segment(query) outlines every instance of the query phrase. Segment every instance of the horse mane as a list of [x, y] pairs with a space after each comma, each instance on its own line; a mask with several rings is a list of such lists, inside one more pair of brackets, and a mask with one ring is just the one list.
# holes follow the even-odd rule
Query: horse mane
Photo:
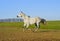
[[28, 17], [29, 18], [31, 17], [29, 16], [28, 16], [23, 12], [21, 10], [21, 12], [23, 15]]
[[25, 13], [21, 11], [21, 13], [25, 16], [27, 15]]

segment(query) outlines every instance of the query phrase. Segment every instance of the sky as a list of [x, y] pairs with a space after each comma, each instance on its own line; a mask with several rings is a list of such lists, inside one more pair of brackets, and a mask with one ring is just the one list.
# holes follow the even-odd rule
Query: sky
[[31, 16], [29, 17], [33, 17], [40, 16], [38, 17], [43, 18], [47, 20], [60, 20], [60, 0], [0, 0], [0, 19], [11, 18], [18, 18], [16, 16], [22, 11], [27, 15]]

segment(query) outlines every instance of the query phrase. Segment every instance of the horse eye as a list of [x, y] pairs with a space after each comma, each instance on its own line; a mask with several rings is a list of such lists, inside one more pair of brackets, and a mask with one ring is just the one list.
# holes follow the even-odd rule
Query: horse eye
[[21, 15], [21, 17], [22, 17], [22, 16]]

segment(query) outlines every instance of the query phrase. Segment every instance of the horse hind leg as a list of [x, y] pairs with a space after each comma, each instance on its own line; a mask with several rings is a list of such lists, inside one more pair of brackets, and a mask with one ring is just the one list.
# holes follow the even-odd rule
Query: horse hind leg
[[40, 21], [39, 23], [35, 23], [36, 28], [35, 29], [36, 32], [40, 27]]
[[40, 21], [38, 24], [39, 27], [37, 28], [40, 28]]
[[37, 25], [35, 22], [35, 27], [36, 29]]
[[37, 31], [38, 29], [37, 23], [35, 23], [35, 26], [34, 31]]
[[37, 23], [36, 24], [37, 28], [40, 28], [40, 22], [39, 22]]

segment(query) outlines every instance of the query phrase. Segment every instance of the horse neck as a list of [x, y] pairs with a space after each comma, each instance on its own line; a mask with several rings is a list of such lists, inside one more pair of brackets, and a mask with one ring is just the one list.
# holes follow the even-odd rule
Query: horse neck
[[29, 17], [25, 15], [26, 16], [23, 16], [24, 21], [25, 20], [29, 19]]

